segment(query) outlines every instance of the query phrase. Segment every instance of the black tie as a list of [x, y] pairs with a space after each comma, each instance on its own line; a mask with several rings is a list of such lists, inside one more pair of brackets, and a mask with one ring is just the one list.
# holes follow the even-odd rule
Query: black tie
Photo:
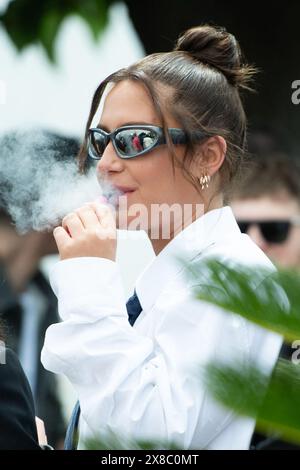
[[[77, 430], [79, 421], [80, 413], [80, 406], [78, 400], [73, 410], [66, 434], [65, 442], [64, 447], [65, 450], [76, 450], [78, 443], [78, 435]], [[128, 321], [132, 327], [141, 312], [142, 308], [136, 293], [134, 289], [134, 294], [129, 298], [126, 304], [127, 311], [128, 315]]]
[[128, 300], [126, 304], [127, 311], [128, 315], [128, 319], [131, 326], [133, 326], [133, 325], [138, 317], [142, 310], [142, 308], [136, 293], [134, 290], [134, 293]]

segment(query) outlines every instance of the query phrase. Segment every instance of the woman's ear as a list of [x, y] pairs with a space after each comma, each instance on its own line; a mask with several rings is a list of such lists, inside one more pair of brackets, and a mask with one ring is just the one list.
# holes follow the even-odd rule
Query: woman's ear
[[220, 169], [224, 161], [227, 149], [227, 145], [225, 139], [220, 136], [214, 136], [207, 139], [204, 143], [200, 145], [199, 152], [200, 159], [197, 158], [194, 160], [197, 165], [197, 176], [200, 177], [203, 172], [203, 168], [205, 168], [208, 174], [212, 176]]

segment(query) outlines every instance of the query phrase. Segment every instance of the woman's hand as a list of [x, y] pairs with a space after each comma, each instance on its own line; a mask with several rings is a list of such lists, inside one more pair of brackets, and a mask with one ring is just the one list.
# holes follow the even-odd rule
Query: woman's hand
[[115, 261], [116, 257], [117, 239], [117, 234], [115, 218], [113, 213], [109, 206], [98, 202], [91, 202], [64, 217], [61, 226], [55, 228], [53, 233], [59, 252], [61, 260], [79, 257], [97, 257], [106, 258]]

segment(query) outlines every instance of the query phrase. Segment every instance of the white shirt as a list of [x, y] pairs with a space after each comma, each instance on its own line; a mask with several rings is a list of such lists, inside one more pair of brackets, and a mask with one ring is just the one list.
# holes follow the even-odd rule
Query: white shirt
[[75, 388], [81, 405], [80, 431], [80, 446], [91, 435], [111, 431], [128, 438], [161, 440], [175, 442], [182, 449], [247, 449], [254, 429], [255, 420], [237, 416], [214, 401], [209, 395], [200, 379], [199, 368], [209, 361], [240, 360], [254, 359], [263, 370], [270, 373], [277, 359], [282, 341], [281, 337], [210, 304], [195, 299], [185, 268], [175, 258], [179, 256], [190, 262], [200, 262], [207, 257], [216, 256], [224, 262], [235, 262], [275, 269], [266, 256], [247, 236], [241, 233], [229, 206], [206, 213], [176, 236], [145, 269], [136, 282], [136, 291], [143, 309], [133, 327], [129, 325], [124, 293], [118, 265], [114, 262], [104, 258], [77, 258], [61, 261], [55, 266], [51, 278], [51, 284], [58, 298], [60, 315], [63, 321], [48, 328], [42, 353], [42, 361], [47, 370], [66, 375]]

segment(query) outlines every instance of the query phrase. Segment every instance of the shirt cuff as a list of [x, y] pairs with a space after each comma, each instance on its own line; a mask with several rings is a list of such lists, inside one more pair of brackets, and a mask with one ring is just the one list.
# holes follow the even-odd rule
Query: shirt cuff
[[106, 316], [125, 316], [127, 319], [126, 301], [119, 267], [116, 262], [105, 258], [89, 257], [80, 257], [59, 261], [53, 268], [50, 275], [50, 281], [52, 288], [58, 299], [58, 304], [60, 317], [64, 320], [70, 319], [82, 323], [92, 322]]

